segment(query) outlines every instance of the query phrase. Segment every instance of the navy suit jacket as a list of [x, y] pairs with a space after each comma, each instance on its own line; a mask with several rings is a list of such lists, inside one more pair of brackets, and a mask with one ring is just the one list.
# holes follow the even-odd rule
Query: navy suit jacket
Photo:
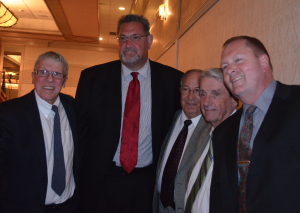
[[[45, 202], [47, 186], [47, 169], [45, 145], [40, 115], [35, 97], [34, 90], [22, 97], [6, 101], [0, 104], [0, 213], [36, 213], [43, 212]], [[76, 185], [78, 183], [78, 162], [77, 129], [75, 120], [75, 99], [64, 94], [59, 94], [61, 102], [66, 112], [72, 132], [74, 144], [73, 171]], [[76, 189], [72, 199], [75, 203]]]
[[[255, 138], [251, 156], [246, 186], [246, 196], [248, 211], [250, 213], [265, 213], [300, 212], [300, 207], [299, 203], [300, 197], [300, 114], [300, 86], [290, 86], [277, 82], [276, 90], [268, 111]], [[211, 187], [210, 213], [233, 213], [238, 212], [238, 180], [237, 157], [237, 146], [239, 135], [239, 127], [242, 111], [240, 108], [237, 112], [226, 120], [215, 129], [213, 134], [214, 166]]]
[[[121, 125], [122, 101], [121, 74], [121, 62], [118, 60], [108, 63], [94, 66], [82, 71], [78, 86], [76, 95], [77, 109], [77, 119], [79, 135], [81, 167], [80, 176], [81, 180], [80, 187], [80, 206], [83, 210], [90, 209], [102, 209], [98, 204], [100, 198], [101, 188], [104, 184], [103, 178], [111, 165], [119, 142]], [[152, 114], [151, 120], [152, 136], [153, 166], [153, 183], [155, 179], [155, 172], [161, 146], [171, 124], [176, 111], [181, 108], [180, 103], [180, 80], [183, 73], [173, 68], [154, 62], [150, 61], [151, 73]]]

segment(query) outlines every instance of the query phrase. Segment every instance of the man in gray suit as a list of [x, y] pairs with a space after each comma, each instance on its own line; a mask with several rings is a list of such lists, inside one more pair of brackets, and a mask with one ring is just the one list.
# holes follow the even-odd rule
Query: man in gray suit
[[193, 169], [204, 149], [210, 136], [211, 124], [205, 123], [204, 119], [201, 115], [200, 107], [199, 82], [202, 72], [201, 70], [188, 70], [183, 76], [181, 80], [181, 102], [182, 110], [176, 112], [175, 117], [167, 135], [162, 145], [161, 151], [158, 163], [156, 182], [153, 205], [153, 212], [164, 212], [168, 213], [175, 212], [184, 212], [184, 202], [187, 184]]

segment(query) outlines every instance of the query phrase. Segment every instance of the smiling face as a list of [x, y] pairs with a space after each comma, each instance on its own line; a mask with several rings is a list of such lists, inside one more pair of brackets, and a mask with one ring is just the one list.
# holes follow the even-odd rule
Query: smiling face
[[231, 115], [231, 113], [235, 110], [237, 106], [237, 102], [235, 101], [233, 97], [230, 97], [229, 93], [224, 84], [216, 79], [212, 77], [205, 77], [201, 79], [200, 86], [201, 110], [206, 121], [211, 123], [215, 127], [216, 127], [227, 118]]
[[137, 35], [144, 36], [145, 34], [143, 31], [143, 27], [141, 23], [137, 22], [132, 22], [128, 23], [123, 23], [120, 27], [120, 31], [119, 36], [125, 36], [129, 39], [125, 42], [119, 42], [119, 56], [122, 63], [127, 67], [133, 71], [136, 71], [142, 68], [145, 64], [148, 58], [148, 51], [151, 47], [152, 42], [153, 40], [153, 36], [151, 35], [146, 36], [141, 38], [140, 41], [138, 41], [134, 42], [130, 40], [130, 36], [133, 35]]
[[[32, 74], [32, 82], [38, 95], [44, 100], [50, 104], [53, 104], [56, 100], [61, 90], [65, 85], [67, 78], [67, 77], [61, 80], [55, 79], [53, 78], [51, 73], [46, 78], [40, 77], [34, 72]], [[36, 70], [46, 70], [52, 72], [53, 71], [61, 73], [65, 72], [64, 71], [64, 67], [63, 63], [54, 60], [50, 58], [48, 58], [40, 60], [36, 67]]]
[[244, 103], [249, 104], [254, 104], [255, 102], [267, 86], [268, 86], [272, 79], [272, 72], [270, 69], [268, 61], [268, 56], [264, 54], [258, 57], [256, 57], [252, 49], [247, 46], [245, 40], [238, 40], [229, 44], [224, 48], [221, 59], [221, 65], [223, 70], [225, 83], [233, 94]]
[[185, 78], [182, 84], [182, 88], [186, 88], [190, 89], [190, 92], [187, 94], [182, 94], [181, 92], [181, 105], [184, 112], [188, 119], [194, 118], [195, 117], [201, 114], [200, 107], [200, 97], [194, 95], [193, 90], [197, 88], [198, 90], [199, 88], [199, 80], [200, 74], [195, 72], [190, 72]]

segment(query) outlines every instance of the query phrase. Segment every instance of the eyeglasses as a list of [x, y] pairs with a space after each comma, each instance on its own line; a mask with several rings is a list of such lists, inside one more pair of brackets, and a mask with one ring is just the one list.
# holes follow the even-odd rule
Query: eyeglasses
[[[141, 36], [137, 34], [134, 34], [129, 37], [132, 42], [136, 42], [140, 41], [142, 37], [145, 37], [149, 35], [145, 35]], [[117, 37], [117, 40], [120, 42], [125, 42], [129, 39], [128, 38], [127, 36], [120, 35], [122, 36]]]
[[201, 89], [197, 88], [193, 90], [189, 89], [188, 87], [182, 87], [180, 88], [181, 94], [186, 95], [190, 93], [192, 91], [193, 91], [193, 94], [198, 97], [200, 96], [200, 90]]
[[44, 78], [48, 77], [51, 72], [53, 78], [56, 79], [61, 80], [65, 77], [67, 76], [65, 75], [64, 75], [61, 73], [53, 71], [52, 72], [45, 70], [38, 70], [33, 72], [37, 73], [38, 76]]

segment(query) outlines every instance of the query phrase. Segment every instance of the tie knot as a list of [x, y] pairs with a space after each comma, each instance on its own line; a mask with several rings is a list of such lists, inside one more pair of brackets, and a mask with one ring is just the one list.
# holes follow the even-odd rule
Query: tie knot
[[193, 122], [190, 120], [185, 120], [184, 122], [184, 126], [188, 126]]
[[58, 107], [55, 105], [54, 106], [53, 104], [52, 109], [56, 114], [58, 111]]
[[137, 72], [131, 72], [131, 76], [132, 75], [134, 80], [136, 80], [138, 76], [139, 73]]
[[254, 105], [250, 106], [246, 111], [246, 114], [253, 114], [257, 107]]

